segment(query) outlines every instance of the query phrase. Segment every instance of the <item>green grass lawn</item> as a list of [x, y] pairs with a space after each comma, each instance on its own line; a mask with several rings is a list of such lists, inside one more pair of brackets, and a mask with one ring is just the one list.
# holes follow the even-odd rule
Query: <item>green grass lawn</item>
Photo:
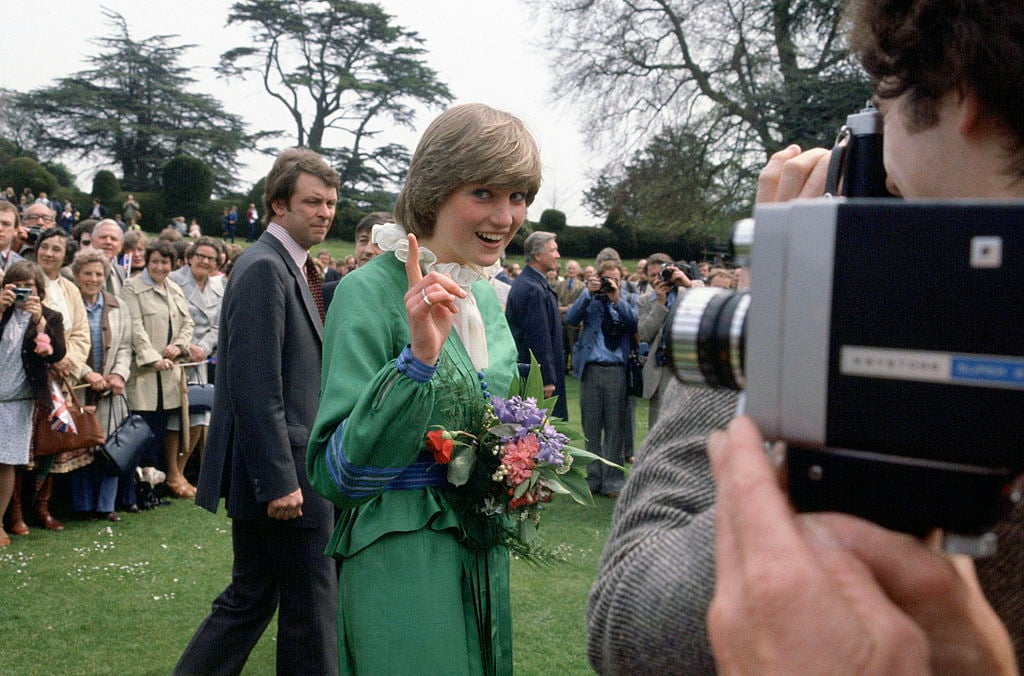
[[[31, 536], [14, 538], [12, 546], [0, 550], [0, 673], [17, 675], [52, 674], [168, 674], [191, 635], [229, 579], [231, 562], [230, 523], [222, 511], [215, 516], [180, 499], [170, 506], [127, 516], [119, 523], [68, 521], [66, 531], [57, 534], [34, 528]], [[557, 496], [545, 514], [540, 532], [545, 544], [565, 559], [553, 567], [539, 567], [513, 560], [511, 585], [513, 602], [515, 666], [518, 674], [587, 674], [584, 609], [615, 503], [599, 496], [594, 507], [580, 507], [565, 496]], [[274, 674], [274, 632], [272, 624], [250, 658], [245, 674]], [[579, 426], [578, 381], [568, 378], [570, 421]], [[646, 433], [646, 401], [638, 402], [637, 445]]]

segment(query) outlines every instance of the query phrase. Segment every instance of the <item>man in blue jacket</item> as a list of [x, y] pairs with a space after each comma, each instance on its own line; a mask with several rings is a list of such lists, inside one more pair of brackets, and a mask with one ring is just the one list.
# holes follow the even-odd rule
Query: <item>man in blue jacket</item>
[[546, 398], [556, 394], [559, 398], [551, 414], [560, 418], [568, 420], [564, 381], [565, 364], [561, 316], [556, 292], [548, 283], [546, 275], [549, 270], [559, 270], [559, 256], [555, 233], [537, 231], [528, 236], [524, 243], [526, 268], [513, 281], [506, 305], [506, 316], [518, 349], [518, 360], [521, 365], [530, 363], [530, 350], [539, 363]]
[[[588, 279], [586, 288], [565, 314], [569, 325], [582, 324], [580, 335], [573, 349], [573, 372], [580, 380], [580, 408], [587, 450], [619, 465], [624, 464], [623, 435], [630, 432], [626, 386], [626, 368], [632, 337], [637, 332], [637, 317], [634, 299], [621, 289], [622, 272], [617, 261], [607, 261], [599, 265], [597, 274]], [[622, 471], [596, 461], [589, 466], [587, 480], [592, 492], [615, 498], [623, 487], [625, 479]]]

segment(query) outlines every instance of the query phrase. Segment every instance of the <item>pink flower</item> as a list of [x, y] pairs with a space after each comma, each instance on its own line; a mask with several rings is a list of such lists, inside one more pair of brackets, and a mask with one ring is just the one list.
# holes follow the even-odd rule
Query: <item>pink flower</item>
[[508, 470], [507, 479], [510, 485], [517, 485], [529, 479], [535, 466], [535, 457], [539, 449], [538, 441], [535, 434], [531, 434], [524, 438], [508, 442], [503, 447], [504, 454], [501, 462]]
[[50, 337], [45, 333], [41, 332], [36, 334], [35, 341], [35, 353], [41, 356], [50, 356], [53, 352]]

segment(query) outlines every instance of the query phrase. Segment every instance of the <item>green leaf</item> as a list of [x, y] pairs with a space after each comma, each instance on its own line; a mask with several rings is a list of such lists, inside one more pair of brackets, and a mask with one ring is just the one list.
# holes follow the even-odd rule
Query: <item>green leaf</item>
[[468, 481], [472, 473], [473, 468], [476, 462], [476, 456], [475, 449], [470, 446], [457, 446], [453, 451], [452, 458], [448, 466], [447, 478], [449, 482], [456, 486], [462, 486]]
[[518, 522], [518, 529], [519, 539], [524, 543], [528, 544], [537, 538], [537, 528], [535, 523], [530, 519], [525, 519]]
[[516, 498], [522, 497], [531, 487], [530, 482], [528, 481], [524, 481], [515, 487], [513, 497]]
[[584, 466], [590, 462], [595, 461], [599, 461], [611, 467], [625, 471], [625, 468], [604, 458], [585, 450], [579, 449], [575, 449], [571, 451], [574, 461], [574, 469], [580, 462]]
[[575, 472], [570, 472], [558, 477], [558, 482], [577, 503], [589, 506], [593, 506], [594, 502], [588, 485], [584, 476]]

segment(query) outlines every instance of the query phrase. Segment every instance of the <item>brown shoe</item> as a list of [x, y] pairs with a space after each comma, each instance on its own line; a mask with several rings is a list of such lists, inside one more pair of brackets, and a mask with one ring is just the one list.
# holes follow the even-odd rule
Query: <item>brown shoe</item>
[[173, 483], [167, 482], [167, 487], [169, 492], [172, 497], [184, 499], [194, 499], [196, 494], [196, 489], [187, 480], [182, 479], [181, 483]]
[[47, 505], [52, 492], [53, 476], [51, 475], [46, 478], [38, 492], [36, 498], [33, 508], [34, 515], [40, 524], [48, 530], [55, 531], [61, 531], [65, 529], [65, 526], [51, 515]]

